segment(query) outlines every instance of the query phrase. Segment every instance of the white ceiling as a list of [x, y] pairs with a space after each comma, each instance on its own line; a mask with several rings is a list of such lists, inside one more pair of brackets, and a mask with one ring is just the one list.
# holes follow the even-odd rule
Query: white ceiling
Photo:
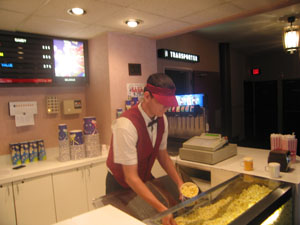
[[[278, 22], [279, 17], [294, 14], [300, 14], [300, 0], [0, 0], [0, 29], [3, 30], [27, 32], [49, 35], [67, 37], [87, 39], [108, 31], [114, 31], [133, 34], [147, 37], [155, 39], [159, 39], [194, 31], [217, 41], [229, 42], [234, 47], [246, 51], [255, 49], [259, 49], [259, 46], [270, 48], [281, 46], [281, 36], [282, 28], [288, 23]], [[82, 16], [73, 16], [68, 14], [67, 10], [72, 7], [82, 7], [88, 12]], [[134, 29], [130, 28], [125, 25], [124, 21], [132, 18], [136, 18], [144, 21], [141, 25]]]

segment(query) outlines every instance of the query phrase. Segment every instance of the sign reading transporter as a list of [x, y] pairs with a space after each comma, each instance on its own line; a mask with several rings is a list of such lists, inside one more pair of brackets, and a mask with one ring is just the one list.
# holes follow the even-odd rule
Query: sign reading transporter
[[158, 56], [159, 58], [163, 58], [175, 60], [178, 60], [187, 62], [196, 63], [200, 61], [200, 57], [197, 55], [188, 53], [180, 52], [172, 50], [164, 49], [158, 49]]

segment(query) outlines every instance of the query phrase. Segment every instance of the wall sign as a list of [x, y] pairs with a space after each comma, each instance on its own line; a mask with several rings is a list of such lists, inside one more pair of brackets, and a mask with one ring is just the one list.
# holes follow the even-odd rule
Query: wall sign
[[158, 49], [158, 57], [161, 58], [169, 59], [174, 60], [178, 60], [188, 62], [196, 63], [200, 61], [200, 57], [197, 55], [188, 53], [180, 52], [172, 50], [164, 49]]

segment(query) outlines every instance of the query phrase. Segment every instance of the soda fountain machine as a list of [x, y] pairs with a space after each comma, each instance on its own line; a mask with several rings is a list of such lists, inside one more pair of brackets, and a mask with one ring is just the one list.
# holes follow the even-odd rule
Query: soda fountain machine
[[171, 155], [178, 155], [178, 150], [182, 145], [183, 142], [190, 138], [194, 136], [198, 136], [206, 132], [206, 116], [204, 104], [204, 94], [189, 94], [187, 95], [175, 95], [178, 102], [178, 106], [169, 108], [166, 114], [168, 121], [168, 130], [169, 134], [168, 139], [168, 150]]

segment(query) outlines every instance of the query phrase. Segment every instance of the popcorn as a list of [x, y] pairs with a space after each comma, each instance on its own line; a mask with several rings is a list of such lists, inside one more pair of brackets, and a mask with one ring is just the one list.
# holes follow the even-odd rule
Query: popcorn
[[187, 182], [183, 184], [180, 189], [182, 195], [187, 198], [191, 198], [196, 196], [198, 194], [199, 190], [198, 186], [195, 184], [191, 182]]
[[255, 184], [245, 189], [238, 195], [233, 195], [206, 206], [194, 209], [187, 214], [176, 217], [175, 220], [178, 225], [195, 225], [193, 224], [202, 225], [224, 225], [228, 224], [236, 218], [271, 192], [271, 189], [265, 186]]

